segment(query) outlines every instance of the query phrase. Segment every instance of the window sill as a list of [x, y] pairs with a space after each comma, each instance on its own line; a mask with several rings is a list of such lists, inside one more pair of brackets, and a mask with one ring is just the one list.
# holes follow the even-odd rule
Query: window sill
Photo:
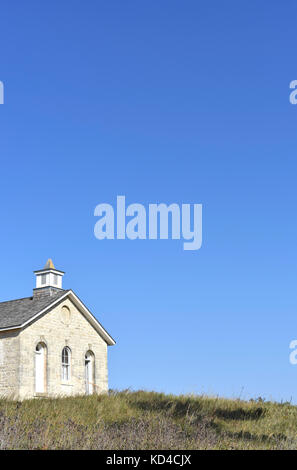
[[35, 392], [34, 397], [47, 397], [47, 393], [43, 392]]
[[73, 387], [73, 384], [69, 382], [63, 381], [61, 383], [62, 386], [68, 386]]

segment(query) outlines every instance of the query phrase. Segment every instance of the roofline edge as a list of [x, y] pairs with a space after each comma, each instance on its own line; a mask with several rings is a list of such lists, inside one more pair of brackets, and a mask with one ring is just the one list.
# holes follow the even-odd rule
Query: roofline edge
[[44, 313], [62, 300], [67, 296], [71, 295], [75, 298], [85, 311], [91, 318], [94, 323], [94, 327], [100, 336], [103, 336], [103, 338], [107, 344], [107, 345], [112, 346], [116, 344], [116, 341], [114, 340], [100, 323], [83, 303], [75, 293], [70, 289], [65, 292], [64, 295], [55, 300], [39, 312], [29, 319], [23, 323], [19, 325], [10, 327], [0, 328], [0, 332], [5, 331], [20, 329], [24, 328], [26, 326]]

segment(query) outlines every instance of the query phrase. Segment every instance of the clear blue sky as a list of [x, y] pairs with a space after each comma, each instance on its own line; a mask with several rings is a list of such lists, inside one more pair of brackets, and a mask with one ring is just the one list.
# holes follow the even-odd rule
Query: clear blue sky
[[[110, 387], [154, 390], [177, 393], [206, 393], [231, 397], [297, 400], [297, 367], [289, 364], [289, 342], [297, 338], [296, 265], [296, 185], [297, 107], [289, 103], [289, 82], [297, 78], [296, 0], [205, 1], [189, 0], [135, 1], [19, 1], [2, 1], [0, 16], [0, 37], [1, 49], [0, 78], [5, 86], [5, 104], [0, 106], [1, 183], [0, 187], [1, 243], [0, 298], [6, 300], [31, 295], [34, 281], [32, 271], [41, 267], [52, 256], [57, 268], [65, 270], [64, 287], [75, 291], [118, 342], [109, 350]], [[94, 207], [104, 202], [115, 205], [116, 195], [125, 195], [128, 203], [203, 203], [203, 245], [199, 251], [183, 251], [181, 240], [97, 240], [94, 236]]]

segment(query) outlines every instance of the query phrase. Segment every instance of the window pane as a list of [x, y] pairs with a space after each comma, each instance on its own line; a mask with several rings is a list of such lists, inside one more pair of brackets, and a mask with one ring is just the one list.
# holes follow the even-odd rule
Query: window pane
[[70, 378], [70, 352], [69, 348], [65, 347], [62, 351], [62, 380], [68, 381]]

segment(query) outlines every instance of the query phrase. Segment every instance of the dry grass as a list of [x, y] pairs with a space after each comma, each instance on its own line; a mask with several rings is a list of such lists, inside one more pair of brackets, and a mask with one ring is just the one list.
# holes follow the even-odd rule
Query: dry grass
[[200, 396], [177, 396], [151, 392], [140, 391], [136, 392], [122, 391], [99, 396], [58, 398], [54, 399], [35, 399], [18, 402], [0, 399], [0, 449], [164, 449], [297, 449], [297, 407], [288, 404], [266, 403], [260, 400], [247, 402], [240, 400], [230, 400]]

